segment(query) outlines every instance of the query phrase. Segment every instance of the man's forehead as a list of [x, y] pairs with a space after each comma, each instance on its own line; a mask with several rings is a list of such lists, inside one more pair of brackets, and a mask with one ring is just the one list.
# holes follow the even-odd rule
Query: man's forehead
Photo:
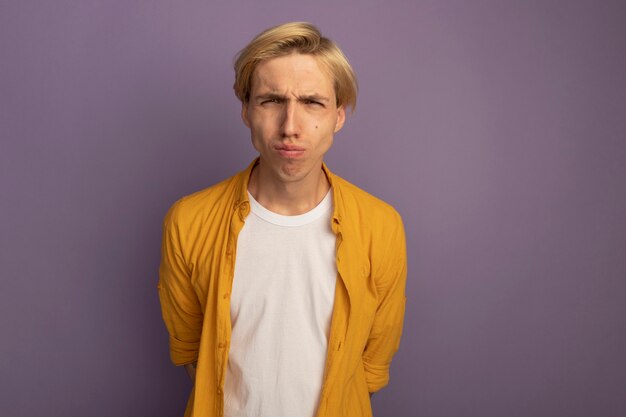
[[288, 85], [278, 85], [259, 83], [259, 85], [254, 88], [254, 96], [281, 96], [287, 94], [296, 94], [299, 96], [312, 96], [323, 98], [330, 94], [332, 90], [323, 88], [320, 86], [302, 86], [298, 88], [294, 88]]
[[331, 75], [316, 57], [310, 55], [296, 54], [292, 54], [281, 57], [273, 58], [262, 62], [258, 64], [253, 73], [251, 81], [254, 87], [272, 92], [280, 92], [289, 87], [298, 86], [311, 92], [333, 88], [333, 83]]

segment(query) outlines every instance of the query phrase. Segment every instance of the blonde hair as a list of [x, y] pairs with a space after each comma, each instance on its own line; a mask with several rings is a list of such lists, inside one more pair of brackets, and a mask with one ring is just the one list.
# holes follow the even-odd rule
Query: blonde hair
[[358, 86], [356, 76], [346, 57], [333, 41], [321, 35], [320, 31], [312, 24], [304, 22], [293, 22], [276, 26], [266, 30], [258, 35], [243, 49], [238, 53], [234, 64], [235, 76], [234, 90], [237, 97], [244, 103], [249, 102], [253, 72], [259, 63], [274, 58], [296, 53], [314, 56], [318, 59], [318, 63], [327, 70], [333, 79], [337, 106], [351, 107], [354, 112], [358, 90]]

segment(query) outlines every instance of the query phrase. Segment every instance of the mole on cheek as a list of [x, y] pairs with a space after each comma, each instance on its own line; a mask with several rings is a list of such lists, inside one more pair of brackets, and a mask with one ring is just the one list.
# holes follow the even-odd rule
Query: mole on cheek
[[318, 127], [316, 124], [315, 128], [317, 129]]

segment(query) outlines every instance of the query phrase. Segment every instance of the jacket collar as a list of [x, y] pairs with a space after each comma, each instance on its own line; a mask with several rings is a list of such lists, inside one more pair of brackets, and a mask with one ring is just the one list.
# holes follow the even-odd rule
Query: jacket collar
[[333, 209], [331, 225], [333, 231], [336, 235], [339, 231], [339, 228], [341, 224], [343, 209], [342, 199], [340, 186], [336, 176], [329, 170], [325, 163], [322, 163], [322, 168], [331, 186], [333, 194]]
[[[239, 173], [238, 177], [236, 193], [237, 197], [233, 208], [239, 212], [243, 219], [249, 214], [250, 204], [248, 194], [248, 186], [251, 173], [254, 168], [259, 162], [259, 156], [249, 164], [247, 168]], [[331, 225], [334, 232], [337, 233], [343, 216], [343, 206], [341, 203], [341, 192], [338, 186], [337, 176], [332, 173], [325, 163], [322, 163], [322, 169], [330, 184], [333, 194], [333, 208], [332, 221]]]

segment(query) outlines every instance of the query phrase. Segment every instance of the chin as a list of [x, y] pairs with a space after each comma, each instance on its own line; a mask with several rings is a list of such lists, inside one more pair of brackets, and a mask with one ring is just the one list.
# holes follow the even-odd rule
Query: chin
[[299, 180], [302, 175], [302, 168], [300, 167], [288, 166], [283, 166], [285, 167], [281, 167], [280, 172], [281, 176], [285, 179], [292, 180]]

